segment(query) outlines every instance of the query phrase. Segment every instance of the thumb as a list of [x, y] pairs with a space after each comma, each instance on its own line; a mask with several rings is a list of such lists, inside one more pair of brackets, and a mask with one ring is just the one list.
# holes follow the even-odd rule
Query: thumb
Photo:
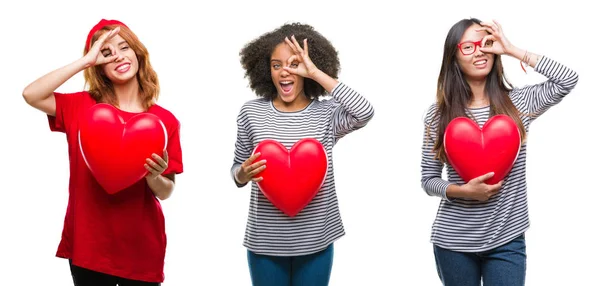
[[479, 177], [478, 176], [478, 181], [480, 182], [484, 182], [489, 179], [493, 177], [495, 173], [494, 172], [490, 172], [488, 173], [483, 175]]

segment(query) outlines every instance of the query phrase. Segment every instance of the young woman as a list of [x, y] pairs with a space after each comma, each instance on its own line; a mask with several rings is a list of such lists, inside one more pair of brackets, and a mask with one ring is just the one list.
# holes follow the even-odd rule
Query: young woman
[[[486, 285], [524, 285], [526, 268], [525, 233], [529, 226], [527, 203], [526, 172], [526, 135], [532, 122], [551, 107], [560, 102], [576, 85], [579, 77], [575, 72], [546, 56], [535, 54], [512, 45], [506, 38], [500, 25], [496, 22], [482, 22], [476, 19], [464, 19], [455, 24], [449, 31], [445, 42], [443, 60], [438, 81], [437, 102], [430, 107], [425, 118], [425, 131], [422, 150], [422, 187], [428, 195], [440, 197], [441, 201], [432, 229], [431, 237], [439, 276], [444, 285], [480, 285], [481, 281]], [[465, 183], [447, 162], [443, 141], [445, 130], [451, 120], [460, 116], [469, 117], [481, 127], [488, 119], [497, 114], [504, 114], [512, 118], [517, 125], [522, 138], [519, 154], [510, 172], [502, 181], [492, 185], [484, 183], [493, 173], [486, 174]], [[546, 82], [521, 88], [512, 88], [504, 76], [500, 55], [512, 56], [548, 78]], [[447, 181], [440, 177], [445, 164], [447, 168]]]
[[[237, 119], [238, 129], [234, 161], [231, 171], [234, 180], [239, 188], [252, 181], [250, 208], [244, 244], [247, 249], [249, 267], [253, 285], [328, 285], [333, 259], [333, 242], [345, 234], [337, 203], [332, 160], [332, 150], [337, 141], [346, 135], [365, 126], [374, 115], [374, 111], [370, 103], [357, 92], [336, 79], [339, 68], [339, 61], [336, 51], [329, 41], [310, 26], [301, 24], [286, 24], [275, 30], [265, 34], [246, 45], [241, 52], [241, 61], [252, 88], [260, 98], [244, 103]], [[328, 156], [328, 169], [324, 184], [312, 201], [296, 216], [290, 218], [277, 208], [260, 192], [256, 182], [261, 181], [260, 172], [269, 167], [269, 163], [262, 159], [259, 154], [252, 155], [254, 149], [262, 140], [271, 139], [279, 141], [288, 149], [295, 143], [304, 138], [315, 138], [323, 145]], [[333, 97], [329, 100], [319, 100], [319, 97], [328, 94]]]
[[[164, 278], [163, 270], [166, 247], [165, 223], [159, 199], [167, 199], [173, 191], [175, 184], [175, 175], [183, 172], [181, 149], [179, 139], [179, 122], [173, 114], [156, 104], [159, 92], [157, 75], [150, 64], [148, 51], [131, 30], [121, 22], [114, 20], [101, 20], [88, 34], [83, 57], [36, 80], [24, 89], [23, 96], [28, 104], [46, 113], [52, 131], [64, 132], [67, 138], [70, 164], [69, 199], [61, 241], [56, 256], [69, 259], [74, 285], [160, 285]], [[86, 165], [79, 148], [78, 130], [87, 110], [98, 103], [107, 103], [116, 107], [120, 116], [126, 120], [140, 113], [146, 112], [158, 116], [165, 126], [168, 143], [164, 154], [153, 154], [146, 161], [147, 176], [133, 185], [111, 196], [99, 185]], [[82, 70], [89, 90], [75, 93], [58, 93], [54, 91], [70, 78]], [[114, 164], [119, 165], [119, 158], [114, 158]]]

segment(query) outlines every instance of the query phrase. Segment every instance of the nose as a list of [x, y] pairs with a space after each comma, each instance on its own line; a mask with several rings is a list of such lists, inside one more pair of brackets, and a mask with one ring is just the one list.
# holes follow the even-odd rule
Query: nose
[[286, 70], [282, 68], [280, 72], [280, 76], [285, 78], [286, 77], [290, 75], [290, 73]]
[[119, 62], [123, 60], [124, 59], [124, 55], [119, 51], [117, 49], [116, 53], [116, 57], [117, 56], [115, 60], [115, 62]]

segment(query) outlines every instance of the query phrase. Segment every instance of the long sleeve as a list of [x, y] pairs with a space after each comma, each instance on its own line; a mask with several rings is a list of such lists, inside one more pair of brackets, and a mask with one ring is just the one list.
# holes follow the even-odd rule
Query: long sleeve
[[513, 96], [518, 96], [517, 100], [521, 99], [525, 102], [526, 112], [533, 120], [544, 113], [551, 107], [557, 104], [568, 94], [574, 89], [578, 81], [578, 74], [569, 68], [545, 56], [543, 56], [538, 62], [535, 67], [535, 71], [546, 77], [546, 81], [538, 84], [527, 86], [513, 93]]
[[374, 109], [368, 100], [367, 100], [357, 92], [340, 82], [331, 92], [333, 99], [337, 101], [339, 105], [333, 114], [333, 129], [336, 140], [338, 140], [348, 134], [363, 127], [371, 120], [374, 115]]
[[238, 116], [237, 121], [237, 137], [235, 145], [234, 157], [233, 164], [230, 170], [231, 175], [237, 187], [243, 187], [247, 184], [239, 184], [235, 179], [235, 172], [242, 164], [246, 160], [252, 155], [252, 143], [249, 138], [246, 130], [244, 126], [245, 120], [244, 110], [243, 107]]
[[442, 162], [436, 159], [433, 150], [437, 128], [430, 123], [432, 121], [430, 117], [434, 116], [433, 106], [429, 111], [424, 123], [424, 132], [422, 146], [421, 173], [421, 185], [423, 189], [428, 195], [440, 197], [446, 199], [446, 190], [451, 183], [441, 178], [444, 165]]

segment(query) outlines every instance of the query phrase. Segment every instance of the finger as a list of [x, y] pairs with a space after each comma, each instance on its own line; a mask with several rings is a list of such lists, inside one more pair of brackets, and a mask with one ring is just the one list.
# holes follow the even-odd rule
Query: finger
[[144, 164], [144, 166], [149, 173], [153, 176], [154, 176], [154, 177], [158, 175], [158, 171], [153, 168], [147, 164]]
[[253, 177], [259, 173], [266, 169], [266, 165], [263, 165], [255, 169], [248, 173], [249, 178], [250, 177]]
[[309, 55], [308, 50], [308, 43], [307, 39], [304, 39], [304, 55], [307, 56]]
[[163, 158], [162, 158], [156, 154], [152, 154], [152, 158], [158, 163], [158, 165], [164, 169], [166, 169], [167, 165], [167, 162], [164, 161]]
[[483, 175], [476, 178], [477, 181], [478, 179], [478, 182], [482, 183], [489, 179], [490, 177], [491, 179], [494, 175], [494, 172], [490, 172], [488, 173]]
[[146, 164], [150, 166], [156, 170], [157, 171], [163, 170], [162, 169], [159, 164], [158, 164], [152, 160], [150, 159], [146, 159]]
[[249, 165], [260, 156], [260, 152], [256, 153], [252, 155], [243, 163], [242, 162], [242, 167], [247, 167]]
[[167, 150], [165, 149], [163, 152], [163, 160], [168, 164], [169, 159]]
[[[116, 50], [113, 45], [106, 43], [108, 44], [101, 45], [103, 46], [99, 49], [101, 54], [105, 57], [116, 56], [117, 54]], [[106, 54], [105, 52], [107, 49], [110, 53], [111, 54]]]
[[266, 160], [262, 160], [260, 161], [259, 161], [255, 163], [250, 166], [250, 169], [253, 170], [262, 166], [266, 164]]
[[303, 49], [302, 48], [296, 39], [294, 35], [292, 35], [292, 40], [294, 44], [294, 45], [298, 51], [302, 54], [303, 53]]
[[491, 185], [492, 190], [495, 192], [499, 191], [501, 189], [503, 182], [504, 181], [501, 181], [495, 184]]
[[263, 178], [261, 177], [257, 177], [259, 178], [252, 178], [252, 181], [255, 182], [259, 182], [263, 180]]
[[104, 43], [104, 42], [110, 39], [120, 32], [120, 27], [118, 27], [114, 29], [104, 33], [98, 38], [97, 42], [101, 43], [99, 45], [105, 44]]
[[[491, 52], [493, 47], [493, 43], [496, 41], [496, 37], [495, 37], [492, 35], [487, 35], [482, 39], [482, 43], [480, 49], [480, 51], [485, 52]], [[489, 41], [491, 41], [492, 45], [490, 47], [486, 47], [486, 43]]]
[[503, 30], [501, 25], [500, 24], [497, 20], [493, 20], [493, 22], [497, 27], [499, 32], [501, 32]]
[[294, 61], [298, 62], [300, 61], [300, 57], [296, 55], [293, 55], [289, 57], [286, 63], [286, 67], [289, 67]]
[[495, 32], [494, 30], [488, 27], [483, 27], [482, 28], [478, 28], [477, 27], [476, 32], [482, 31], [486, 31], [489, 34], [494, 34]]
[[287, 37], [286, 36], [285, 41], [288, 45], [293, 50], [295, 54], [298, 54], [299, 52], [293, 42]]

